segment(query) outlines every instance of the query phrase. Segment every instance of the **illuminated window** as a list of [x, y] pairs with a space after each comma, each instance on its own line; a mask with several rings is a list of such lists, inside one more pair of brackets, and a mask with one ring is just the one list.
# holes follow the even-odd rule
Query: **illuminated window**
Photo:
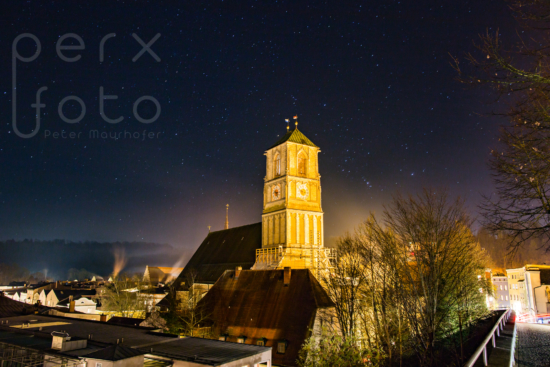
[[240, 336], [239, 338], [238, 336], [237, 342], [243, 344], [244, 344], [246, 340], [246, 336]]
[[501, 300], [504, 300], [502, 294], [501, 296]]
[[500, 286], [500, 290], [503, 290], [503, 288], [501, 284]]
[[506, 298], [506, 301], [508, 301], [508, 296], [504, 297]]
[[266, 338], [262, 338], [256, 341], [258, 342], [256, 344], [259, 346], [265, 346], [267, 341], [267, 339]]
[[96, 367], [102, 367], [102, 363], [96, 363]]
[[507, 285], [503, 286], [505, 287], [505, 290], [509, 290], [507, 289]]

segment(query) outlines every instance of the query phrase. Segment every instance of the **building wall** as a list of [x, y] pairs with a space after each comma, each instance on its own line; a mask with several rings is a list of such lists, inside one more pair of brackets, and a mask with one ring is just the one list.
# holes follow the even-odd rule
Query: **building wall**
[[550, 285], [542, 285], [534, 289], [535, 302], [538, 315], [545, 314], [550, 314], [550, 302], [549, 304]]
[[525, 283], [525, 268], [519, 268], [517, 269], [507, 269], [508, 283], [509, 292], [510, 300], [510, 304], [511, 308], [518, 312], [526, 312], [527, 307], [524, 283]]
[[505, 276], [493, 276], [492, 279], [493, 286], [495, 287], [495, 291], [493, 305], [493, 309], [502, 309], [510, 307], [510, 296], [508, 286], [508, 278]]

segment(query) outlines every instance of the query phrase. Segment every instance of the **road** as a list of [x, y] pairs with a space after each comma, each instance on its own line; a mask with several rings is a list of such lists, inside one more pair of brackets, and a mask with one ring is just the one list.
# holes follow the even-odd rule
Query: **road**
[[517, 323], [517, 342], [516, 346], [517, 350], [516, 359], [516, 366], [527, 367], [550, 366], [550, 325]]

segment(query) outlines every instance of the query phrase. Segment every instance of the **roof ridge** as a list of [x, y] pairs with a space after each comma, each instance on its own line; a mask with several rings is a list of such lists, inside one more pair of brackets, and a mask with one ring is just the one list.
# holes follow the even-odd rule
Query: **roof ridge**
[[241, 226], [228, 228], [229, 229], [225, 229], [214, 231], [209, 232], [209, 235], [215, 233], [219, 232], [232, 230], [237, 229], [243, 228], [249, 226], [258, 225], [256, 224], [260, 224], [263, 222], [256, 222], [258, 223], [254, 223]]

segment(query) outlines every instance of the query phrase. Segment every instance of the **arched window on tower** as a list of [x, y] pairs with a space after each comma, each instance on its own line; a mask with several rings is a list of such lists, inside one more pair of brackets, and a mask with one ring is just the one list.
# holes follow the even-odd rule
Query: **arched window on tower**
[[280, 154], [277, 153], [274, 160], [274, 176], [280, 176], [281, 174], [281, 165]]
[[304, 155], [306, 154], [300, 153], [298, 157], [298, 175], [302, 176], [306, 176], [307, 174], [307, 167], [306, 162], [307, 164], [307, 157]]

